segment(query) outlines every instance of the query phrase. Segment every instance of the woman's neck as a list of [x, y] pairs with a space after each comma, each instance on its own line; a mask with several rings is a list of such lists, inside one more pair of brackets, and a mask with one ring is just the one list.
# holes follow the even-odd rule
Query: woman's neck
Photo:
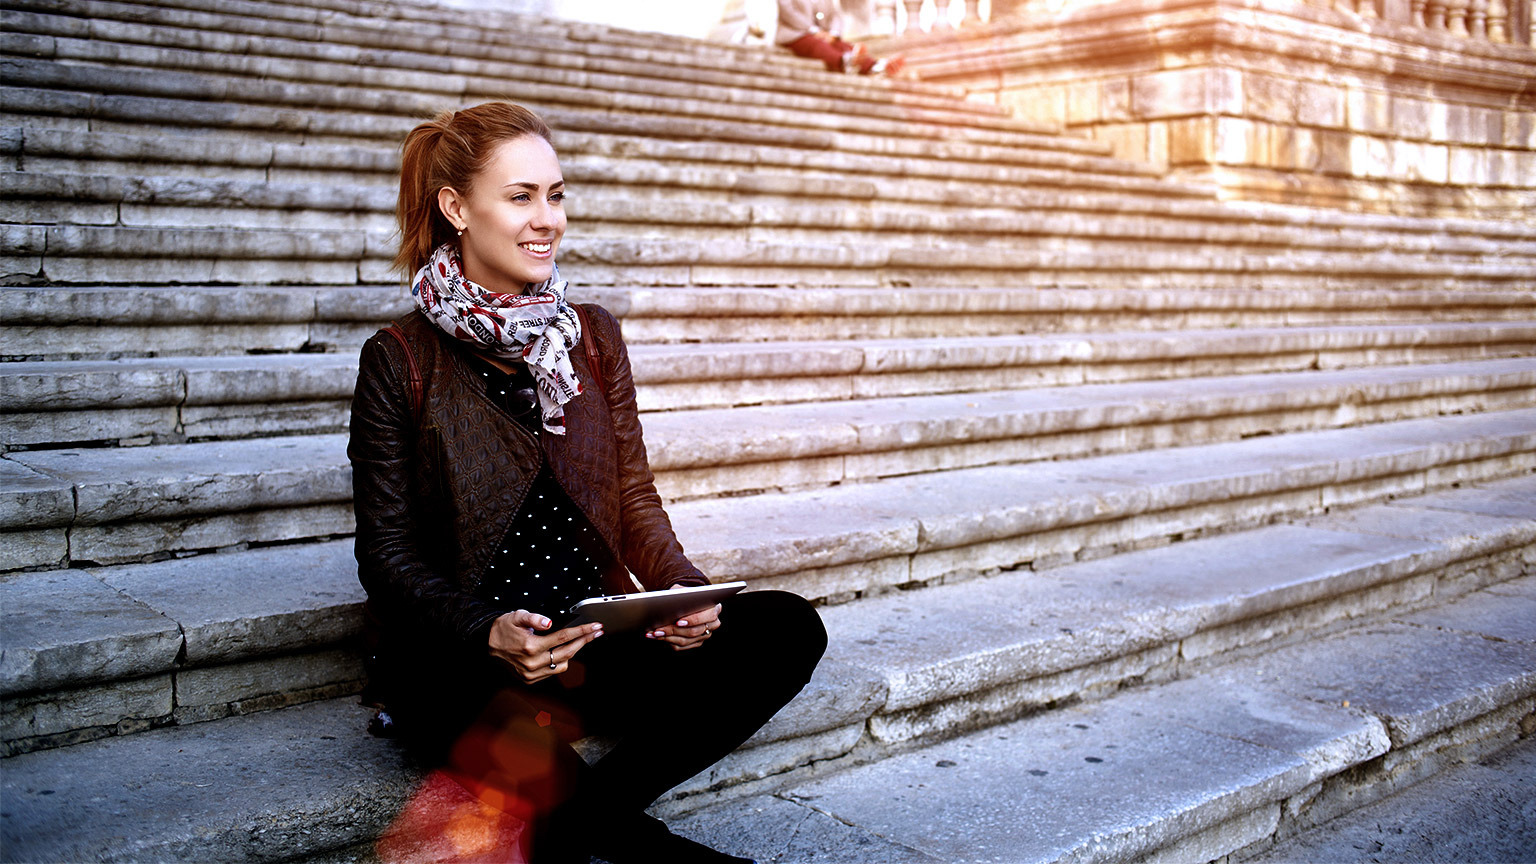
[[477, 352], [478, 357], [499, 370], [506, 374], [512, 374], [515, 368], [511, 361], [492, 356], [484, 352]]

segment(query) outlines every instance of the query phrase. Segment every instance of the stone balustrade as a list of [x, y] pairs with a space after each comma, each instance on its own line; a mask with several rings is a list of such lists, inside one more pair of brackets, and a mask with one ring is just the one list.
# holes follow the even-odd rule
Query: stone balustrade
[[[989, 19], [991, 14], [984, 15], [980, 0], [874, 0], [872, 7], [872, 32], [904, 34], [920, 32], [924, 30], [938, 31], [977, 24]], [[923, 27], [925, 3], [935, 11], [927, 27]], [[898, 15], [898, 5], [903, 9], [904, 17]]]
[[1358, 15], [1368, 19], [1381, 19], [1403, 23], [1456, 37], [1505, 44], [1532, 44], [1533, 0], [1308, 0], [1310, 5]]
[[[1305, 0], [1308, 5], [1356, 15], [1362, 18], [1394, 21], [1457, 37], [1503, 44], [1536, 44], [1536, 0]], [[984, 7], [980, 0], [874, 0], [870, 5], [870, 33], [899, 35], [964, 27], [1002, 18], [1088, 5], [1083, 2], [1027, 0], [995, 0]], [[934, 12], [924, 15], [925, 5], [931, 6]], [[905, 17], [898, 16], [897, 7], [901, 7]]]

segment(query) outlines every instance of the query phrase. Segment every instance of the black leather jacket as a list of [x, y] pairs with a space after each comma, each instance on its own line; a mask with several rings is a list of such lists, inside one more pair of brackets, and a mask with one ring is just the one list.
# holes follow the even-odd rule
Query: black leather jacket
[[634, 591], [626, 567], [648, 591], [709, 582], [686, 557], [662, 508], [642, 441], [629, 358], [615, 319], [598, 305], [583, 306], [602, 364], [606, 393], [597, 393], [582, 345], [570, 351], [578, 379], [587, 389], [564, 406], [566, 435], [534, 435], [491, 401], [463, 357], [464, 348], [442, 333], [418, 312], [399, 323], [414, 354], [423, 386], [419, 414], [410, 393], [408, 360], [399, 341], [381, 331], [364, 344], [353, 405], [348, 453], [353, 469], [359, 577], [370, 598], [370, 606], [387, 630], [407, 629], [410, 637], [482, 651], [490, 625], [499, 612], [473, 595], [545, 459], [557, 480], [602, 537], [607, 553], [601, 576], [606, 594]]

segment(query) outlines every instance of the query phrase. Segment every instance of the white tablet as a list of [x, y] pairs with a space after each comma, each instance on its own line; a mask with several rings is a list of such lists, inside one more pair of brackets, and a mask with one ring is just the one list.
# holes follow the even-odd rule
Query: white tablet
[[676, 621], [690, 613], [705, 609], [746, 587], [744, 580], [727, 583], [590, 598], [578, 602], [570, 611], [570, 617], [563, 621], [557, 619], [552, 630], [600, 621], [606, 632], [640, 631]]

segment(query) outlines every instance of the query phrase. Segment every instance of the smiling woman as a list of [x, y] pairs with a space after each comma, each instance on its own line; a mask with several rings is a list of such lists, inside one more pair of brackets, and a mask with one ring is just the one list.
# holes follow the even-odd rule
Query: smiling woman
[[463, 191], [446, 186], [438, 190], [438, 207], [458, 232], [465, 277], [495, 292], [519, 294], [526, 284], [546, 282], [553, 272], [555, 254], [567, 224], [563, 208], [564, 182], [553, 147], [542, 138], [527, 136], [505, 141], [495, 147], [470, 188]]
[[[411, 131], [404, 145], [397, 215], [402, 239], [395, 266], [409, 276], [417, 311], [369, 340], [362, 349], [348, 450], [353, 468], [359, 577], [368, 594], [370, 702], [386, 707], [401, 738], [485, 803], [523, 824], [515, 849], [499, 850], [496, 860], [567, 861], [740, 861], [676, 835], [643, 811], [653, 800], [739, 746], [804, 686], [827, 645], [818, 613], [801, 597], [776, 591], [745, 592], [638, 632], [605, 634], [600, 623], [554, 629], [551, 621], [583, 598], [632, 592], [704, 585], [710, 580], [687, 559], [657, 494], [643, 444], [628, 356], [615, 319], [598, 305], [570, 305], [555, 259], [566, 228], [563, 175], [545, 123], [524, 108], [499, 101], [443, 114]], [[588, 767], [569, 745], [596, 732], [619, 740], [600, 760]]]

